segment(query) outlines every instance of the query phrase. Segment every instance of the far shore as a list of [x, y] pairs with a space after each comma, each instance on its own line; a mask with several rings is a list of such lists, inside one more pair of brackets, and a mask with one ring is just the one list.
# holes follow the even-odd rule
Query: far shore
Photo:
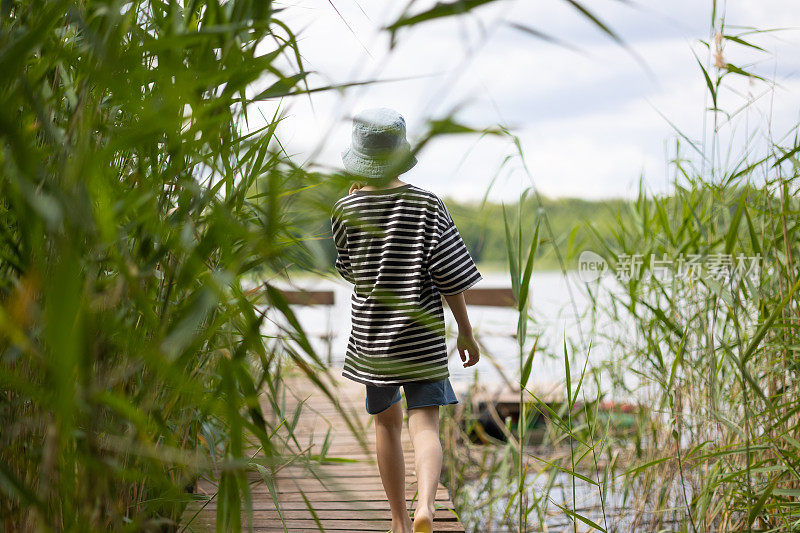
[[[509, 274], [507, 267], [502, 267], [492, 264], [477, 263], [478, 270], [485, 275]], [[313, 272], [303, 271], [290, 271], [289, 274], [294, 279], [316, 279], [324, 276]], [[561, 270], [557, 268], [538, 268], [534, 267], [533, 272], [543, 274], [562, 274]], [[570, 269], [566, 272], [576, 272], [576, 269]], [[337, 276], [336, 272], [332, 272], [331, 276]]]

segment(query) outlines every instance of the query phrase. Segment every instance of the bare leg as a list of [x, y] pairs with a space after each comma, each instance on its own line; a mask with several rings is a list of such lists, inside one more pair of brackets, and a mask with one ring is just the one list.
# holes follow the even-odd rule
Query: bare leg
[[392, 516], [392, 533], [411, 533], [411, 522], [406, 505], [405, 486], [405, 470], [404, 457], [401, 440], [401, 433], [403, 422], [401, 402], [396, 402], [390, 407], [375, 416], [377, 459], [383, 486], [390, 504]]
[[418, 492], [418, 500], [417, 509], [414, 514], [413, 531], [418, 532], [431, 533], [435, 508], [434, 504], [442, 467], [442, 447], [439, 435], [439, 406], [426, 406], [409, 409], [409, 430], [415, 453], [415, 457]]

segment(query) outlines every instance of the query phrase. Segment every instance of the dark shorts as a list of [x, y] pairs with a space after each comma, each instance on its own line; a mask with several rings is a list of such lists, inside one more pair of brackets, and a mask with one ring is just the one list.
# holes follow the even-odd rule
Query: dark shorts
[[408, 382], [401, 385], [385, 386], [366, 385], [366, 395], [365, 406], [368, 413], [374, 415], [383, 411], [401, 399], [400, 387], [403, 387], [406, 399], [407, 410], [424, 406], [456, 404], [459, 402], [448, 378], [434, 382]]

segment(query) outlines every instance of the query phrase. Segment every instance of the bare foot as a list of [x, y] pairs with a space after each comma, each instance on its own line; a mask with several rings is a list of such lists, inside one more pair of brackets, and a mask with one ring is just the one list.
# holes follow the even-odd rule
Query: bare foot
[[422, 507], [417, 509], [414, 514], [413, 533], [432, 533], [433, 525], [434, 509]]

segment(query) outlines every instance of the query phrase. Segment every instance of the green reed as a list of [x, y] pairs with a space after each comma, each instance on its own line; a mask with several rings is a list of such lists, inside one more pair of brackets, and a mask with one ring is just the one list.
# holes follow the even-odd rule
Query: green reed
[[[709, 141], [700, 144], [678, 131], [671, 165], [676, 178], [671, 193], [664, 196], [647, 195], [642, 185], [637, 199], [617, 212], [615, 225], [600, 229], [592, 219], [580, 223], [596, 237], [581, 243], [545, 232], [539, 246], [567, 247], [572, 260], [582, 248], [593, 250], [605, 259], [613, 275], [625, 271], [624, 254], [642, 259], [641, 273], [649, 270], [650, 261], [692, 256], [733, 275], [726, 276], [697, 267], [675, 277], [621, 276], [607, 304], [600, 298], [599, 287], [583, 285], [593, 304], [590, 314], [611, 317], [633, 327], [622, 336], [597, 330], [594, 336], [611, 347], [612, 358], [582, 372], [575, 391], [575, 373], [564, 341], [564, 385], [567, 400], [559, 413], [534, 399], [533, 405], [548, 415], [546, 436], [540, 448], [541, 471], [550, 474], [543, 484], [525, 487], [517, 458], [511, 453], [528, 428], [524, 397], [520, 396], [520, 424], [516, 434], [505, 427], [507, 442], [496, 442], [482, 431], [467, 395], [465, 406], [445, 422], [447, 476], [463, 520], [474, 527], [513, 531], [541, 530], [557, 507], [575, 531], [579, 523], [599, 531], [791, 531], [800, 527], [797, 502], [800, 497], [800, 405], [797, 358], [800, 273], [796, 259], [800, 254], [797, 125], [779, 139], [771, 138], [760, 156], [750, 143], [742, 154], [722, 153], [722, 134], [738, 126], [735, 119], [773, 88], [768, 80], [735, 65], [738, 50], [762, 50], [749, 40], [762, 30], [730, 31], [712, 3], [712, 38], [701, 42], [709, 48], [709, 64], [697, 61], [708, 89]], [[639, 399], [634, 434], [622, 434], [599, 417], [599, 400], [623, 394]], [[762, 85], [765, 91], [731, 112], [718, 107], [727, 89], [726, 80], [743, 76]], [[576, 510], [576, 480], [599, 491], [596, 519]], [[516, 297], [524, 251], [519, 235], [507, 233], [511, 279]], [[726, 256], [736, 259], [758, 257], [755, 277], [724, 267]], [[583, 399], [579, 415], [573, 412], [583, 378], [594, 380], [597, 398]], [[525, 490], [539, 522], [526, 525], [521, 491]], [[546, 230], [546, 212], [539, 203], [535, 225], [525, 231], [538, 235], [541, 227]], [[530, 360], [520, 351], [520, 386], [528, 381]], [[554, 481], [558, 472], [567, 475], [571, 497]], [[474, 431], [491, 445], [475, 445], [467, 436]], [[579, 327], [573, 343], [589, 352]], [[527, 189], [520, 197], [518, 212], [526, 205]], [[634, 375], [639, 381], [632, 389], [625, 376]], [[683, 152], [688, 149], [699, 162], [696, 166]], [[520, 516], [512, 520], [516, 500]]]
[[[647, 392], [644, 399], [658, 412], [642, 427], [650, 442], [638, 452], [637, 461], [626, 482], [649, 476], [639, 487], [635, 512], [644, 513], [644, 503], [652, 504], [654, 516], [669, 512], [669, 494], [682, 505], [674, 512], [683, 529], [691, 531], [789, 531], [799, 526], [796, 503], [800, 478], [798, 468], [798, 410], [796, 351], [797, 344], [798, 257], [797, 142], [796, 126], [788, 133], [795, 138], [770, 139], [764, 153], [721, 154], [721, 133], [738, 125], [733, 120], [740, 111], [728, 112], [717, 107], [729, 77], [747, 76], [774, 91], [768, 81], [734, 66], [737, 50], [756, 48], [748, 39], [760, 30], [729, 33], [722, 18], [713, 25], [713, 38], [705, 44], [716, 58], [714, 66], [700, 66], [712, 104], [710, 142], [699, 146], [681, 135], [672, 165], [688, 184], [675, 186], [669, 197], [650, 197], [642, 192], [630, 208], [634, 222], [619, 225], [615, 244], [601, 253], [616, 268], [619, 254], [640, 254], [646, 270], [652, 258], [699, 257], [701, 267], [664, 279], [636, 276], [621, 283], [625, 296], [615, 303], [635, 317], [636, 339], [611, 339], [620, 345], [618, 364], [636, 369]], [[701, 156], [700, 169], [688, 162], [680, 150], [687, 145]], [[666, 490], [663, 480], [678, 480]], [[753, 277], [745, 271], [755, 265]], [[755, 98], [750, 98], [745, 107], [754, 105]], [[717, 163], [725, 156], [726, 167]], [[727, 42], [733, 50], [722, 51]]]
[[[258, 103], [354, 85], [309, 87], [296, 39], [269, 1], [234, 0], [226, 2], [4, 2], [0, 38], [0, 169], [0, 514], [5, 531], [123, 531], [191, 529], [206, 499], [193, 494], [201, 477], [216, 483], [216, 528], [235, 532], [251, 520], [250, 474], [262, 477], [283, 519], [275, 486], [276, 472], [289, 463], [313, 469], [326, 455], [328, 440], [319, 454], [309, 454], [293, 433], [303, 409], [287, 410], [282, 380], [287, 366], [300, 371], [337, 407], [357, 440], [366, 450], [365, 429], [340, 406], [326, 369], [283, 295], [271, 283], [292, 264], [317, 272], [330, 234], [326, 225], [332, 201], [349, 183], [349, 176], [317, 174], [298, 167], [282, 149], [275, 130], [283, 119], [280, 104], [259, 129], [248, 124]], [[437, 134], [476, 132], [445, 117], [434, 121], [417, 150]], [[273, 339], [262, 334], [261, 326], [271, 310], [287, 321]], [[286, 67], [285, 56], [297, 62], [295, 68]]]
[[[519, 393], [519, 416], [516, 428], [512, 428], [510, 419], [501, 420], [491, 403], [487, 407], [505, 435], [505, 443], [486, 434], [473, 411], [473, 389], [468, 392], [462, 409], [456, 410], [443, 422], [443, 439], [446, 449], [445, 474], [464, 522], [470, 530], [493, 530], [499, 527], [504, 531], [538, 531], [556, 509], [575, 532], [581, 526], [606, 531], [590, 514], [576, 507], [577, 483], [592, 487], [600, 496], [600, 523], [605, 521], [604, 498], [606, 473], [598, 462], [598, 455], [605, 450], [605, 438], [610, 429], [599, 424], [597, 414], [600, 398], [588, 402], [584, 393], [585, 380], [592, 378], [585, 363], [578, 373], [573, 373], [572, 364], [576, 354], [570, 355], [565, 337], [561, 352], [565, 374], [564, 399], [555, 405], [538, 396], [535, 389], [528, 386], [537, 358], [555, 356], [539, 343], [540, 331], [530, 344], [527, 331], [531, 324], [537, 326], [530, 312], [530, 298], [535, 278], [533, 268], [537, 251], [544, 245], [553, 245], [560, 260], [564, 263], [556, 244], [558, 237], [553, 232], [544, 210], [536, 209], [534, 228], [523, 226], [524, 213], [534, 202], [526, 197], [533, 190], [541, 206], [541, 199], [533, 188], [526, 188], [521, 195], [513, 217], [503, 209], [509, 270], [518, 319], [515, 336], [518, 346], [518, 377], [503, 376], [509, 387]], [[546, 429], [542, 443], [534, 444], [527, 434], [537, 416], [545, 418]], [[560, 504], [550, 495], [559, 488], [563, 491], [565, 482], [569, 484], [571, 498], [563, 498]], [[517, 155], [524, 164], [524, 156], [517, 137], [503, 129], [517, 150]], [[482, 353], [488, 364], [499, 355], [483, 349]], [[546, 475], [544, 492], [536, 487], [536, 480]], [[484, 444], [474, 444], [468, 436], [475, 432]]]
[[[265, 117], [266, 126], [243, 134], [245, 113], [256, 103], [308, 91], [295, 37], [268, 2], [237, 0], [226, 2], [93, 1], [3, 2], [0, 37], [0, 273], [0, 515], [5, 531], [129, 531], [177, 529], [200, 476], [218, 481], [216, 523], [219, 530], [238, 531], [251, 502], [247, 472], [260, 473], [270, 488], [278, 466], [305, 456], [291, 447], [291, 416], [281, 403], [281, 365], [291, 360], [331, 397], [330, 386], [317, 376], [322, 364], [299, 326], [291, 335], [295, 350], [278, 338], [272, 345], [260, 332], [266, 305], [297, 325], [292, 309], [267, 277], [281, 271], [287, 261], [313, 257], [314, 247], [295, 236], [291, 214], [301, 202], [313, 209], [315, 198], [296, 194], [309, 180], [330, 199], [332, 186], [296, 168], [282, 152], [271, 147], [280, 116]], [[298, 60], [296, 71], [282, 72], [278, 60], [283, 53]], [[278, 428], [289, 429], [289, 437], [277, 437]], [[269, 280], [253, 291], [252, 280]]]
[[[281, 381], [286, 364], [299, 369], [338, 406], [320, 361], [288, 303], [269, 282], [291, 263], [315, 269], [322, 237], [297, 230], [326, 217], [331, 198], [346, 188], [345, 176], [316, 175], [297, 167], [277, 146], [278, 111], [254, 132], [243, 119], [255, 103], [332, 88], [308, 86], [295, 37], [269, 2], [61, 2], [3, 2], [0, 41], [0, 190], [0, 513], [5, 531], [161, 530], [192, 526], [183, 515], [198, 477], [218, 480], [216, 524], [219, 530], [239, 531], [251, 508], [248, 473], [258, 473], [277, 502], [273, 475], [286, 463], [314, 465], [292, 434], [303, 409], [286, 410]], [[505, 424], [506, 442], [493, 447], [475, 446], [466, 435], [478, 427], [466, 397], [463, 420], [445, 417], [446, 471], [464, 520], [536, 529], [557, 509], [571, 524], [612, 530], [602, 503], [602, 523], [575, 505], [579, 483], [605, 495], [618, 492], [635, 520], [676, 516], [684, 530], [789, 529], [797, 528], [798, 469], [797, 332], [797, 142], [776, 141], [761, 159], [741, 159], [725, 171], [712, 164], [719, 156], [716, 132], [724, 123], [717, 102], [724, 77], [747, 73], [728, 62], [719, 69], [701, 66], [713, 105], [714, 133], [710, 149], [682, 139], [707, 162], [698, 170], [676, 156], [673, 166], [690, 181], [666, 198], [640, 197], [620, 219], [617, 241], [593, 243], [613, 266], [618, 253], [760, 253], [766, 269], [757, 281], [723, 284], [707, 276], [660, 284], [635, 280], [626, 285], [628, 298], [613, 303], [637, 317], [638, 345], [616, 339], [629, 355], [607, 363], [610, 375], [630, 365], [650, 384], [652, 415], [639, 414], [636, 436], [620, 438], [597, 413], [604, 393], [587, 400], [584, 387], [605, 369], [571, 369], [574, 353], [589, 352], [589, 342], [564, 341], [565, 399], [556, 407], [524, 391], [543, 349], [524, 350], [532, 261], [542, 248], [576, 245], [549, 230], [545, 212], [537, 214], [534, 236], [528, 244], [520, 210], [516, 222], [505, 216], [509, 262], [518, 310], [520, 421], [516, 434]], [[393, 35], [403, 27], [472, 10], [487, 2], [458, 2], [399, 19], [388, 28]], [[501, 128], [476, 131], [447, 118], [431, 121], [426, 141], [440, 134], [508, 134]], [[289, 323], [282, 337], [265, 338], [260, 331], [266, 307], [277, 310]], [[547, 418], [543, 447], [527, 448], [525, 435], [536, 412]], [[568, 3], [617, 41], [618, 37], [583, 5]], [[752, 48], [743, 33], [728, 35], [720, 26], [721, 41]], [[466, 499], [464, 480], [479, 477], [478, 495]], [[277, 67], [281, 55], [294, 58], [298, 67], [287, 73]], [[566, 475], [573, 496], [553, 500]], [[551, 37], [519, 24], [516, 28], [542, 40]], [[525, 475], [534, 470], [546, 476], [542, 487]], [[751, 186], [750, 176], [768, 175], [765, 185]], [[343, 410], [354, 435], [364, 434]], [[683, 294], [691, 296], [689, 307], [676, 303]]]

